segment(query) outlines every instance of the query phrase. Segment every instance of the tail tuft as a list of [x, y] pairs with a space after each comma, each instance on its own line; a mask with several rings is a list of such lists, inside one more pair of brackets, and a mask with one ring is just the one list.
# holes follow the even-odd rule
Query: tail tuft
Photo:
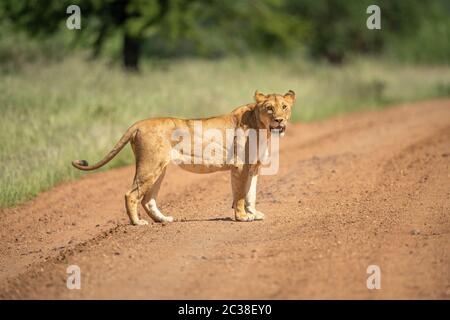
[[84, 167], [85, 167], [89, 166], [88, 161], [84, 160], [74, 160], [72, 163], [73, 166], [77, 168]]
[[88, 161], [84, 160], [79, 160], [78, 163], [79, 165], [84, 166], [89, 166]]

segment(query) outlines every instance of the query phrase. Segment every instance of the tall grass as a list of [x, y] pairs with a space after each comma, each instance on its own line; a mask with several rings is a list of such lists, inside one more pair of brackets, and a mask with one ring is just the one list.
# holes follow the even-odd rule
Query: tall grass
[[[120, 137], [129, 125], [140, 119], [157, 116], [195, 117], [216, 115], [228, 112], [235, 107], [252, 101], [252, 95], [256, 89], [266, 92], [285, 92], [290, 89], [296, 91], [298, 98], [293, 117], [293, 121], [311, 121], [347, 112], [374, 108], [395, 103], [450, 95], [450, 67], [421, 67], [405, 65], [395, 65], [381, 61], [355, 58], [351, 64], [339, 67], [310, 63], [301, 58], [284, 60], [267, 57], [230, 58], [214, 61], [197, 60], [161, 61], [147, 61], [140, 75], [125, 74], [119, 67], [101, 62], [87, 62], [79, 57], [75, 56], [56, 63], [33, 63], [16, 72], [0, 72], [0, 159], [2, 166], [0, 173], [0, 207], [7, 207], [20, 203], [53, 186], [61, 181], [79, 177], [81, 173], [70, 166], [71, 160], [80, 158], [96, 161], [106, 153]], [[131, 152], [127, 148], [107, 168], [132, 163]]]

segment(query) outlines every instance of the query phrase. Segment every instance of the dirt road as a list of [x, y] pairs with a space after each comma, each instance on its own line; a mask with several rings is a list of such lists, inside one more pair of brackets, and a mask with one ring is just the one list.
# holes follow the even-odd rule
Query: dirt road
[[[169, 169], [160, 194], [160, 205], [163, 212], [178, 218], [179, 222], [165, 225], [152, 223], [147, 226], [135, 227], [128, 224], [123, 197], [133, 178], [133, 167], [128, 167], [103, 173], [89, 174], [79, 181], [62, 184], [21, 207], [0, 211], [0, 298], [198, 298], [213, 299], [394, 298], [450, 298], [450, 99], [393, 108], [382, 111], [350, 115], [318, 123], [291, 126], [281, 144], [280, 169], [278, 175], [261, 177], [258, 187], [258, 208], [267, 214], [263, 222], [241, 223], [233, 221], [228, 173], [197, 175], [173, 167]], [[81, 290], [67, 290], [66, 285], [66, 268], [73, 263], [81, 268]], [[378, 265], [381, 270], [381, 290], [369, 290], [366, 285], [368, 265]]]

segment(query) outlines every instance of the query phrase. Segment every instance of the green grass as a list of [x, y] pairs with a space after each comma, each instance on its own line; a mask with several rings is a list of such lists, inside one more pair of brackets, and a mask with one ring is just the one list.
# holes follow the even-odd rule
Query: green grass
[[[70, 165], [71, 160], [83, 158], [94, 162], [102, 157], [122, 135], [129, 125], [140, 119], [156, 116], [196, 117], [216, 115], [228, 112], [235, 107], [252, 101], [254, 90], [283, 93], [290, 89], [296, 91], [298, 98], [293, 117], [294, 121], [312, 121], [343, 113], [377, 108], [391, 104], [450, 95], [450, 66], [426, 67], [393, 64], [376, 60], [355, 58], [351, 64], [340, 67], [309, 63], [300, 57], [283, 60], [265, 57], [230, 58], [216, 61], [194, 60], [181, 60], [174, 62], [160, 61], [146, 62], [140, 75], [124, 74], [119, 67], [101, 62], [87, 62], [79, 57], [75, 56], [56, 63], [35, 63], [26, 65], [18, 71], [0, 73], [0, 159], [2, 166], [0, 173], [0, 207], [12, 206], [28, 199], [62, 181], [77, 178], [82, 174]], [[134, 162], [128, 147], [107, 168], [114, 167]]]

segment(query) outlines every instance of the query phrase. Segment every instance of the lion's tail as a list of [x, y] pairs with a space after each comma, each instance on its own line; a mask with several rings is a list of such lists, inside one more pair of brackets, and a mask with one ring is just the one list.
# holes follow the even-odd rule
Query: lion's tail
[[90, 166], [86, 160], [76, 160], [72, 161], [72, 165], [77, 168], [81, 170], [88, 171], [97, 169], [101, 167], [107, 163], [116, 156], [129, 141], [133, 135], [136, 130], [135, 124], [129, 128], [117, 143], [114, 147], [102, 160], [95, 164]]

